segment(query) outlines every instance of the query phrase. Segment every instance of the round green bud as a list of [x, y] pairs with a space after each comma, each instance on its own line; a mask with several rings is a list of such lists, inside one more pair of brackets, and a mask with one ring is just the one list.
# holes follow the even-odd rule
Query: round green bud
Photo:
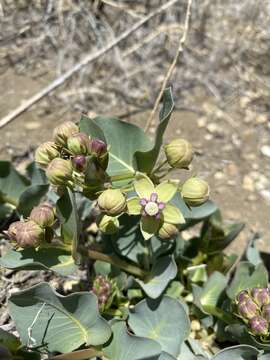
[[56, 185], [65, 185], [67, 181], [71, 180], [72, 179], [72, 175], [73, 169], [71, 161], [60, 158], [55, 158], [48, 166], [46, 171], [46, 175], [51, 184]]
[[66, 146], [68, 138], [77, 133], [79, 133], [79, 129], [77, 125], [70, 121], [68, 121], [60, 125], [54, 129], [53, 136], [55, 143], [62, 146]]
[[118, 189], [106, 189], [98, 198], [98, 205], [101, 211], [105, 212], [108, 215], [115, 216], [121, 214], [126, 208], [126, 199], [122, 192]]
[[52, 160], [60, 155], [56, 145], [54, 142], [49, 141], [42, 144], [36, 149], [35, 156], [35, 161], [40, 167], [45, 168], [48, 166], [48, 165]]
[[71, 153], [75, 155], [85, 155], [89, 153], [90, 153], [90, 149], [91, 143], [89, 136], [88, 136], [84, 133], [78, 133], [73, 135], [67, 139], [67, 146]]
[[32, 247], [38, 247], [40, 244], [44, 239], [44, 230], [37, 224], [34, 221], [30, 220], [26, 222], [22, 222], [22, 224], [18, 229], [16, 236], [16, 240], [18, 245], [23, 248]]
[[171, 167], [180, 169], [183, 168], [187, 168], [190, 164], [192, 160], [193, 156], [193, 153], [192, 146], [189, 142], [184, 139], [179, 138], [181, 139], [176, 139], [172, 141], [167, 145], [164, 148], [166, 157], [168, 162]]
[[54, 223], [55, 219], [55, 215], [53, 206], [47, 203], [45, 203], [33, 208], [30, 214], [30, 220], [32, 220], [40, 226], [44, 228], [47, 227], [51, 227]]
[[163, 224], [159, 230], [158, 235], [161, 239], [169, 239], [174, 237], [175, 236], [179, 233], [178, 229], [175, 225], [167, 223], [163, 223]]
[[97, 225], [100, 231], [106, 234], [113, 234], [119, 231], [119, 221], [117, 217], [115, 217], [109, 216], [105, 214], [100, 214], [102, 215], [98, 217], [97, 221]]
[[181, 193], [184, 200], [188, 205], [193, 206], [198, 206], [204, 203], [204, 202], [208, 200], [209, 196], [209, 192], [210, 192], [208, 183], [205, 181], [201, 179], [196, 177], [192, 177], [185, 181], [182, 187]]

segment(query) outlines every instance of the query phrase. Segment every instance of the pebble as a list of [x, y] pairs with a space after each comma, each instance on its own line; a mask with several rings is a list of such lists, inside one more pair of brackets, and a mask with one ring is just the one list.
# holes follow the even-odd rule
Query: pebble
[[270, 147], [269, 145], [265, 145], [263, 146], [262, 146], [260, 150], [261, 150], [261, 153], [265, 156], [270, 157]]
[[250, 176], [246, 175], [245, 175], [243, 179], [243, 184], [242, 182], [243, 189], [247, 190], [248, 191], [253, 192], [255, 190], [254, 181]]
[[261, 190], [260, 193], [260, 194], [265, 200], [270, 201], [270, 190], [269, 190], [263, 189], [265, 190]]

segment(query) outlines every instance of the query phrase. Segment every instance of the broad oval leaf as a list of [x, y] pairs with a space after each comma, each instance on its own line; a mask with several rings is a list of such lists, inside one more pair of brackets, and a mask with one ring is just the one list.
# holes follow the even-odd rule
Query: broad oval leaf
[[141, 337], [129, 334], [124, 321], [118, 321], [112, 325], [113, 336], [111, 341], [108, 346], [104, 348], [104, 352], [106, 356], [110, 360], [158, 360], [161, 352], [161, 347], [156, 341]]
[[49, 189], [49, 184], [44, 184], [42, 185], [32, 185], [30, 186], [20, 195], [19, 202], [17, 209], [17, 211], [25, 217], [28, 217], [33, 207], [39, 205], [40, 203], [47, 193]]
[[260, 351], [254, 347], [247, 345], [238, 345], [223, 350], [221, 351], [212, 358], [212, 360], [233, 360], [231, 359], [240, 360], [257, 360], [258, 356], [260, 353]]
[[30, 270], [50, 270], [55, 272], [63, 276], [69, 275], [75, 272], [77, 268], [71, 255], [70, 251], [60, 248], [53, 247], [55, 248], [41, 248], [38, 250], [31, 248], [16, 251], [14, 250], [9, 250], [5, 255], [0, 258], [0, 265], [6, 268], [11, 269], [21, 270], [25, 269]]
[[180, 352], [181, 346], [188, 336], [190, 331], [190, 323], [189, 318], [183, 305], [178, 301], [168, 296], [164, 296], [161, 301], [148, 299], [149, 300], [143, 300], [135, 306], [134, 311], [130, 312], [128, 323], [131, 328], [136, 335], [148, 338], [157, 341], [161, 346], [162, 350], [172, 356], [176, 357]]
[[161, 295], [168, 285], [170, 281], [174, 279], [177, 273], [177, 267], [173, 256], [163, 256], [165, 257], [158, 258], [154, 264], [149, 277], [145, 283], [141, 280], [137, 279], [136, 280], [148, 296], [153, 299], [157, 299]]
[[[106, 321], [100, 317], [98, 310], [97, 297], [91, 293], [81, 292], [66, 296], [62, 296], [58, 294], [46, 283], [41, 284], [15, 294], [9, 299], [9, 306], [10, 314], [15, 323], [17, 329], [24, 345], [30, 344], [36, 346], [46, 349], [51, 352], [57, 351], [63, 353], [72, 351], [84, 344], [89, 345], [100, 345], [105, 343], [110, 338], [111, 332], [110, 327]], [[31, 339], [29, 339], [29, 329], [31, 329]]]
[[7, 332], [0, 328], [0, 346], [2, 345], [9, 349], [11, 351], [15, 351], [19, 348], [21, 344], [19, 339], [15, 336], [12, 334]]

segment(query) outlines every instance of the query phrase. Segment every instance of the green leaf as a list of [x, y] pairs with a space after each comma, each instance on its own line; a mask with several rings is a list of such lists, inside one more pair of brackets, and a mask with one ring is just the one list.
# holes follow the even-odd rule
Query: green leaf
[[[190, 338], [185, 342], [184, 342], [181, 348], [181, 352], [179, 356], [178, 355], [177, 360], [208, 360], [209, 358], [208, 356], [203, 349], [202, 350], [199, 344], [196, 340]], [[196, 347], [194, 350], [195, 345], [196, 343]]]
[[7, 161], [0, 161], [0, 202], [6, 202], [11, 204], [17, 206], [20, 196], [26, 189], [31, 183], [25, 177], [18, 173], [11, 163]]
[[261, 352], [254, 347], [247, 345], [238, 345], [223, 350], [221, 351], [212, 358], [212, 360], [233, 360], [231, 359], [240, 360], [257, 360], [257, 358], [260, 353]]
[[227, 294], [230, 299], [234, 300], [237, 295], [240, 291], [248, 288], [257, 287], [267, 287], [268, 283], [268, 273], [264, 265], [260, 264], [255, 267], [251, 263], [245, 262], [241, 262], [238, 268], [230, 285], [227, 290]]
[[[51, 352], [57, 351], [63, 353], [72, 351], [84, 344], [89, 345], [100, 345], [105, 343], [109, 339], [111, 332], [109, 325], [99, 314], [97, 300], [96, 296], [87, 292], [75, 293], [71, 295], [67, 296], [58, 295], [46, 282], [15, 294], [10, 297], [9, 302], [10, 315], [14, 321], [23, 344], [28, 345], [30, 340], [31, 345], [42, 347]], [[31, 335], [32, 341], [28, 336], [29, 328], [32, 329]]]
[[112, 325], [113, 337], [109, 345], [103, 349], [106, 356], [110, 360], [158, 360], [159, 356], [161, 352], [161, 348], [159, 344], [155, 341], [141, 337], [139, 337], [129, 334], [126, 328], [125, 322], [121, 321], [116, 322]]
[[76, 203], [74, 195], [70, 189], [66, 189], [64, 195], [57, 201], [56, 206], [57, 215], [60, 221], [61, 225], [61, 235], [62, 241], [66, 244], [72, 244], [72, 255], [74, 259], [76, 264], [80, 264], [81, 260], [79, 252], [78, 254], [80, 228]]
[[150, 298], [155, 299], [161, 295], [168, 285], [170, 281], [174, 279], [177, 273], [177, 267], [173, 256], [165, 256], [156, 260], [151, 271], [149, 278], [145, 283], [141, 280], [137, 279], [136, 280], [145, 292]]
[[33, 207], [39, 205], [40, 203], [47, 193], [49, 189], [49, 184], [45, 185], [46, 184], [42, 185], [33, 185], [28, 187], [21, 195], [19, 199], [19, 203], [17, 209], [17, 211], [25, 217], [28, 217]]
[[4, 346], [13, 352], [17, 350], [20, 346], [21, 345], [20, 341], [17, 337], [12, 334], [5, 331], [0, 328], [0, 346]]
[[28, 177], [30, 178], [32, 186], [33, 185], [43, 185], [48, 184], [48, 179], [47, 179], [45, 171], [43, 169], [39, 168], [35, 162], [33, 162], [29, 164], [26, 169]]
[[171, 355], [176, 357], [180, 352], [181, 347], [184, 341], [188, 337], [190, 330], [190, 323], [189, 318], [183, 306], [179, 301], [166, 296], [164, 296], [160, 301], [148, 299], [142, 301], [135, 306], [134, 311], [130, 312], [128, 322], [130, 327], [137, 336], [145, 337], [156, 341], [161, 345], [162, 351], [166, 352]]
[[151, 146], [151, 142], [141, 128], [134, 125], [115, 118], [96, 117], [95, 119], [90, 119], [84, 116], [82, 117], [80, 124], [80, 130], [92, 136], [102, 137], [102, 133], [109, 147], [109, 162], [107, 171], [110, 176], [117, 175], [128, 172], [133, 173], [137, 170], [133, 163], [133, 157], [135, 152], [142, 149], [148, 150]]
[[156, 130], [154, 144], [150, 150], [146, 151], [141, 150], [136, 152], [134, 156], [134, 162], [136, 163], [136, 167], [140, 172], [150, 173], [153, 169], [155, 165], [159, 155], [160, 149], [162, 145], [163, 141], [163, 135], [166, 129], [170, 119], [174, 106], [171, 87], [164, 90], [163, 99], [163, 105], [159, 115], [159, 123]]
[[63, 276], [69, 275], [75, 272], [77, 268], [71, 255], [69, 251], [59, 248], [41, 248], [38, 250], [31, 248], [25, 249], [18, 251], [13, 250], [9, 250], [5, 255], [0, 258], [0, 265], [6, 268], [11, 269], [21, 270], [25, 269], [30, 270], [51, 270]]

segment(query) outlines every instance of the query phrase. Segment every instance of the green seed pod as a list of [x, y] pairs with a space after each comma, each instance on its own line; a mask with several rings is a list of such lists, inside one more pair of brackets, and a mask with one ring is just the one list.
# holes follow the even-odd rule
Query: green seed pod
[[250, 321], [249, 323], [250, 329], [253, 335], [264, 335], [264, 336], [268, 335], [268, 328], [269, 326], [267, 320], [260, 316], [254, 316]]
[[40, 226], [44, 228], [47, 227], [51, 227], [54, 223], [55, 219], [55, 215], [53, 206], [47, 203], [45, 203], [33, 208], [30, 214], [30, 220], [32, 220]]
[[45, 168], [48, 166], [48, 165], [52, 160], [60, 155], [56, 145], [54, 142], [49, 141], [40, 145], [37, 149], [35, 153], [35, 161], [40, 167]]
[[71, 153], [75, 155], [86, 155], [91, 152], [90, 151], [91, 142], [89, 136], [88, 136], [84, 133], [78, 133], [73, 135], [67, 139], [67, 146]]
[[196, 177], [192, 177], [185, 181], [185, 182], [182, 187], [181, 193], [184, 200], [188, 205], [193, 206], [198, 206], [202, 204], [206, 201], [208, 200], [210, 191], [209, 189], [209, 185], [205, 181], [201, 179]]
[[106, 234], [113, 234], [119, 231], [119, 220], [115, 217], [109, 216], [105, 214], [101, 214], [98, 218], [97, 221], [97, 225], [100, 231]]
[[168, 162], [171, 167], [180, 169], [183, 168], [187, 168], [190, 164], [192, 160], [193, 156], [193, 153], [192, 146], [189, 142], [184, 139], [179, 138], [181, 139], [176, 139], [172, 141], [167, 145], [164, 148], [166, 157]]
[[67, 181], [71, 180], [72, 179], [72, 175], [73, 169], [71, 161], [59, 158], [55, 158], [49, 165], [46, 171], [46, 175], [51, 184], [56, 185], [65, 185]]
[[98, 198], [98, 205], [100, 209], [108, 215], [115, 216], [121, 214], [126, 208], [126, 201], [125, 197], [121, 191], [117, 189], [106, 189]]
[[79, 129], [77, 125], [70, 121], [68, 121], [64, 123], [55, 128], [53, 134], [54, 141], [59, 145], [62, 146], [66, 146], [68, 138], [77, 133], [79, 133]]
[[163, 223], [163, 224], [159, 230], [158, 235], [161, 239], [168, 239], [172, 238], [178, 234], [178, 229], [175, 225], [168, 223]]
[[44, 230], [37, 224], [34, 221], [30, 220], [29, 221], [22, 223], [22, 224], [18, 229], [16, 236], [16, 240], [18, 245], [23, 248], [32, 247], [38, 247], [40, 244], [44, 239]]

